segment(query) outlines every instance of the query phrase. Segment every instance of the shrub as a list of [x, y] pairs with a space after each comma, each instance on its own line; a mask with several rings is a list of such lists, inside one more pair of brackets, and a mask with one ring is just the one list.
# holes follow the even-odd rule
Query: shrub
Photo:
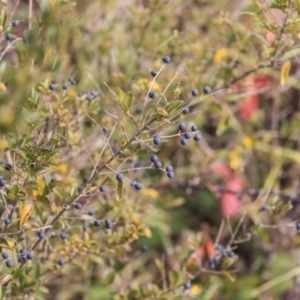
[[[292, 270], [296, 261], [299, 225], [295, 216], [300, 199], [296, 188], [300, 160], [298, 151], [299, 117], [297, 71], [299, 19], [297, 5], [278, 0], [268, 5], [259, 0], [240, 11], [227, 12], [237, 1], [201, 4], [196, 1], [180, 1], [166, 5], [164, 1], [128, 3], [113, 0], [106, 3], [97, 1], [54, 0], [37, 3], [1, 2], [2, 51], [0, 57], [0, 135], [1, 249], [3, 262], [0, 283], [4, 299], [21, 299], [25, 298], [92, 299], [256, 299], [267, 290], [274, 297], [296, 297], [297, 285], [291, 278], [299, 275], [298, 267]], [[286, 285], [273, 291], [274, 283], [285, 281]], [[285, 259], [288, 250], [292, 258]], [[211, 11], [218, 12], [212, 19]], [[286, 272], [286, 277], [277, 277]]]

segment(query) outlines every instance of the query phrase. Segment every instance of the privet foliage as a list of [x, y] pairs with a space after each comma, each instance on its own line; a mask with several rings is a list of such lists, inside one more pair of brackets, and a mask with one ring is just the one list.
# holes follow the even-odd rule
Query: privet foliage
[[[292, 279], [300, 273], [294, 267], [298, 257], [287, 259], [282, 251], [290, 250], [292, 256], [300, 255], [294, 250], [299, 243], [296, 233], [300, 226], [295, 215], [299, 201], [296, 176], [299, 172], [299, 104], [293, 100], [298, 92], [297, 70], [298, 46], [300, 28], [298, 3], [290, 1], [245, 1], [245, 7], [236, 6], [240, 1], [149, 1], [95, 1], [52, 0], [36, 2], [0, 1], [1, 44], [0, 65], [0, 133], [1, 171], [0, 176], [1, 244], [2, 258], [0, 279], [2, 299], [257, 299], [266, 292], [275, 297], [296, 297], [297, 285]], [[283, 246], [278, 241], [278, 237], [285, 238]]]

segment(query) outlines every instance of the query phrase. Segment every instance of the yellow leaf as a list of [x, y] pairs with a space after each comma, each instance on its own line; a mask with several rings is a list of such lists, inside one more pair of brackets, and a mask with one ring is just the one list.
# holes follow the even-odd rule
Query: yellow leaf
[[5, 150], [8, 145], [8, 142], [4, 140], [3, 140], [1, 141], [0, 142], [0, 154]]
[[5, 92], [7, 91], [7, 89], [4, 83], [2, 82], [0, 82], [0, 91]]
[[149, 188], [144, 188], [146, 189], [142, 189], [141, 192], [144, 196], [146, 196], [150, 197], [154, 199], [158, 199], [159, 197], [159, 192], [157, 190]]
[[238, 170], [241, 164], [240, 163], [240, 159], [236, 157], [230, 160], [230, 167], [234, 170]]
[[281, 85], [284, 85], [286, 83], [291, 67], [291, 62], [289, 61], [285, 61], [283, 65], [282, 64], [281, 73]]
[[243, 145], [244, 144], [246, 148], [252, 149], [254, 145], [254, 140], [252, 138], [248, 137], [244, 137], [243, 141]]
[[36, 183], [37, 183], [39, 187], [38, 190], [33, 190], [33, 194], [35, 197], [39, 195], [40, 195], [43, 190], [45, 186], [45, 183], [42, 177], [38, 177]]
[[28, 202], [21, 206], [20, 207], [20, 228], [22, 228], [25, 223], [34, 211], [34, 207], [32, 203]]
[[14, 277], [10, 274], [7, 274], [0, 276], [0, 285], [2, 285], [6, 283], [12, 279]]
[[224, 58], [228, 56], [228, 49], [226, 48], [221, 48], [217, 50], [214, 56], [214, 63], [216, 64], [220, 64]]
[[198, 285], [193, 285], [191, 289], [192, 294], [195, 295], [199, 295], [202, 291], [201, 287]]
[[59, 171], [64, 175], [66, 175], [68, 172], [68, 165], [67, 164], [63, 164], [58, 167], [58, 171]]
[[15, 244], [15, 241], [10, 239], [6, 239], [6, 241], [7, 245], [11, 248], [13, 248]]
[[12, 109], [13, 108], [8, 107], [5, 107], [1, 108], [1, 113], [0, 124], [2, 124], [6, 126], [12, 124], [15, 118], [15, 114]]
[[[147, 89], [149, 89], [152, 83], [152, 80], [146, 79], [147, 78], [142, 78], [138, 80], [137, 83], [138, 86], [143, 86]], [[156, 82], [154, 82], [152, 86], [152, 90], [158, 91], [158, 93], [161, 89], [160, 85]]]

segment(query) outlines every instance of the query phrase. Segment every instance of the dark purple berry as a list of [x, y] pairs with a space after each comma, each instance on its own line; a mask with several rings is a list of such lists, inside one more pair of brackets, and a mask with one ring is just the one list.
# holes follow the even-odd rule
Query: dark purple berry
[[75, 79], [71, 77], [70, 79], [69, 77], [69, 82], [73, 85], [77, 84], [76, 83]]
[[2, 258], [5, 259], [6, 259], [10, 256], [9, 255], [7, 252], [3, 252], [2, 254]]
[[18, 258], [18, 262], [22, 264], [26, 262], [26, 260], [23, 256], [19, 256]]
[[60, 238], [63, 240], [67, 239], [67, 234], [63, 232], [62, 234], [61, 232]]
[[49, 86], [49, 89], [53, 91], [56, 89], [56, 85], [53, 83], [52, 82]]
[[122, 173], [118, 173], [116, 176], [116, 178], [118, 181], [122, 181], [124, 177]]
[[187, 114], [191, 111], [190, 110], [187, 106], [186, 108], [184, 108], [182, 112], [185, 114]]
[[110, 222], [112, 221], [108, 219], [106, 220], [105, 221], [105, 225], [106, 229], [111, 229], [113, 226], [112, 222]]
[[154, 91], [150, 91], [148, 95], [149, 97], [149, 98], [153, 99], [157, 96], [156, 95]]
[[84, 220], [82, 227], [83, 225], [83, 231], [86, 231], [88, 228], [88, 223], [85, 221]]
[[173, 167], [169, 165], [166, 167], [166, 171], [169, 172], [173, 171]]
[[19, 20], [15, 20], [13, 21], [12, 22], [12, 26], [14, 27], [18, 27], [19, 25]]
[[195, 142], [196, 141], [200, 141], [201, 139], [201, 138], [200, 134], [196, 134], [194, 137]]
[[95, 213], [96, 212], [92, 209], [91, 209], [88, 211], [88, 215], [93, 216]]
[[269, 206], [267, 204], [263, 204], [260, 209], [261, 211], [265, 211], [269, 210]]
[[170, 63], [171, 60], [169, 56], [166, 56], [162, 58], [162, 61], [166, 64]]
[[62, 88], [64, 89], [62, 90], [67, 90], [68, 88], [68, 84], [64, 83], [66, 84], [63, 84]]
[[198, 130], [197, 126], [196, 125], [192, 125], [191, 128], [192, 131], [194, 132]]
[[8, 218], [7, 217], [4, 221], [5, 225], [9, 225], [11, 222], [12, 221]]
[[7, 33], [6, 36], [6, 40], [8, 41], [13, 39], [13, 35], [11, 33]]
[[158, 159], [157, 155], [153, 154], [151, 156], [151, 162], [156, 163], [154, 162], [158, 161]]
[[94, 222], [94, 226], [97, 227], [99, 227], [101, 225], [101, 221], [99, 220], [95, 220]]
[[210, 94], [211, 92], [211, 91], [210, 87], [207, 86], [203, 88], [203, 92], [206, 94]]
[[232, 251], [228, 251], [227, 253], [229, 257], [234, 257], [235, 255], [236, 254]]
[[188, 142], [187, 139], [183, 138], [181, 140], [181, 144], [185, 146], [185, 144], [186, 146]]
[[135, 187], [136, 190], [141, 190], [142, 188], [142, 184], [137, 182], [134, 187]]
[[215, 247], [216, 250], [221, 251], [223, 250], [223, 246], [221, 244], [217, 244]]
[[0, 187], [4, 187], [5, 185], [5, 181], [2, 179], [0, 179]]
[[147, 245], [143, 245], [142, 244], [141, 249], [143, 252], [147, 252], [148, 250], [148, 246]]
[[184, 289], [187, 290], [191, 288], [191, 283], [192, 282], [188, 281], [184, 283]]
[[75, 203], [74, 207], [76, 208], [74, 209], [80, 210], [82, 207], [83, 206], [79, 203]]
[[8, 171], [12, 170], [13, 167], [12, 164], [8, 163], [5, 165], [5, 170], [9, 170]]
[[161, 141], [161, 139], [159, 135], [154, 135], [153, 139], [153, 143], [156, 145], [159, 145]]
[[105, 192], [106, 190], [105, 186], [103, 185], [102, 184], [99, 188], [100, 193], [101, 192]]
[[21, 255], [25, 255], [26, 253], [26, 251], [23, 247], [21, 250], [20, 248], [20, 253]]
[[157, 169], [158, 167], [158, 169], [162, 168], [162, 163], [158, 161], [157, 160], [154, 164]]
[[65, 260], [62, 258], [60, 258], [57, 262], [58, 265], [63, 266], [65, 264]]
[[170, 178], [174, 178], [175, 175], [174, 174], [172, 171], [168, 171], [170, 172], [167, 172], [167, 176]]
[[300, 231], [300, 223], [299, 221], [296, 225], [296, 229]]
[[38, 237], [41, 239], [45, 238], [46, 235], [44, 231], [40, 230], [42, 231], [38, 231]]
[[152, 69], [151, 74], [154, 78], [157, 74], [157, 72], [153, 70]]
[[28, 260], [32, 260], [33, 258], [33, 254], [32, 253], [28, 253], [26, 257], [27, 257]]
[[192, 96], [195, 97], [198, 95], [198, 90], [197, 89], [193, 89], [191, 92]]
[[102, 131], [106, 136], [109, 132], [108, 128], [104, 127], [103, 129], [102, 127]]
[[186, 139], [190, 139], [192, 136], [193, 135], [189, 132], [186, 132], [184, 135], [184, 136]]
[[13, 262], [11, 260], [7, 260], [9, 261], [6, 261], [6, 265], [9, 269], [10, 268], [13, 266]]
[[184, 123], [180, 123], [178, 126], [178, 127], [180, 131], [184, 131], [186, 129], [186, 125]]

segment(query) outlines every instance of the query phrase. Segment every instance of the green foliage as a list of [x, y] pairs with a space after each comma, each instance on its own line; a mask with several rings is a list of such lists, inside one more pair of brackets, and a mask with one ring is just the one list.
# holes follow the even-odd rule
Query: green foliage
[[[96, 1], [52, 0], [48, 1], [30, 1], [0, 1], [0, 155], [0, 214], [0, 248], [8, 254], [14, 265], [8, 269], [3, 258], [0, 276], [0, 299], [23, 299], [27, 296], [36, 299], [231, 299], [264, 299], [266, 293], [273, 299], [296, 299], [299, 255], [297, 248], [299, 244], [297, 211], [300, 200], [298, 191], [299, 147], [299, 111], [298, 48], [300, 34], [299, 1], [278, 0], [269, 4], [257, 0], [240, 5], [240, 1], [164, 1], [158, 0], [129, 2], [117, 1]], [[184, 147], [179, 143], [185, 132], [178, 131], [178, 124], [184, 122], [192, 137]], [[163, 166], [159, 169], [149, 159], [154, 152]], [[165, 169], [167, 165], [172, 165], [175, 177], [169, 178]], [[34, 256], [32, 260], [19, 252], [23, 248]], [[172, 63], [165, 64], [161, 59], [168, 54]], [[152, 138], [159, 134], [161, 142], [155, 145]], [[199, 96], [191, 97], [191, 90], [199, 89]], [[209, 86], [213, 92], [207, 96], [204, 86]], [[44, 238], [37, 237], [40, 229], [47, 234]], [[185, 289], [183, 283], [191, 281], [191, 289]], [[193, 138], [196, 133], [203, 139], [197, 143]], [[116, 173], [124, 174], [123, 180], [116, 180]], [[191, 131], [192, 124], [197, 124], [199, 131]], [[149, 98], [149, 91], [155, 91], [156, 97]], [[189, 114], [183, 114], [182, 109], [188, 107]], [[11, 20], [20, 20], [16, 28]], [[154, 78], [150, 70], [159, 70]], [[99, 191], [99, 185], [105, 186], [105, 191]], [[60, 238], [61, 233], [66, 233], [67, 239]], [[141, 190], [135, 186], [137, 182], [142, 184]], [[64, 266], [56, 263], [64, 258]], [[73, 206], [79, 202], [81, 209]]]

